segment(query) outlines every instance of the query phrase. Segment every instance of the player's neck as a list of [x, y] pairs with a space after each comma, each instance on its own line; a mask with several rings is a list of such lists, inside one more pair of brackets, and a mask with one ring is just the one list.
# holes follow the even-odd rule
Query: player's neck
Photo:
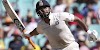
[[45, 23], [50, 24], [50, 19], [49, 18], [45, 18], [43, 19]]

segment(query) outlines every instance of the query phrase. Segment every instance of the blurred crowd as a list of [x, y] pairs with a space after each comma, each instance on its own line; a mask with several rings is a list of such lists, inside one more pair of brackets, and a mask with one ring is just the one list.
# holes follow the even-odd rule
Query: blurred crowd
[[[0, 8], [0, 50], [50, 50], [51, 48], [49, 44], [49, 42], [46, 37], [42, 34], [41, 34], [34, 36], [31, 37], [32, 41], [37, 45], [35, 45], [36, 49], [35, 49], [30, 45], [32, 44], [29, 44], [28, 40], [24, 38], [22, 34], [23, 34], [16, 26], [12, 21], [11, 19], [3, 7], [2, 2], [2, 0], [0, 0], [0, 5], [1, 3]], [[68, 12], [75, 15], [75, 16], [80, 18], [88, 27], [91, 30], [95, 30], [99, 33], [100, 33], [99, 29], [100, 29], [100, 0], [46, 0], [50, 3], [52, 10], [52, 12]], [[40, 20], [35, 11], [35, 2], [36, 4], [38, 0], [9, 0], [15, 11], [24, 24], [26, 28], [30, 31], [32, 31], [36, 26], [37, 28], [37, 24], [39, 20]], [[82, 29], [83, 28], [79, 26], [78, 23], [74, 22], [68, 22], [70, 23], [65, 22], [70, 25], [68, 25], [74, 36], [76, 40], [79, 44], [80, 50], [100, 50], [100, 34], [98, 36], [98, 40], [95, 42], [89, 42], [87, 39], [87, 33]], [[25, 4], [27, 5], [24, 5]]]

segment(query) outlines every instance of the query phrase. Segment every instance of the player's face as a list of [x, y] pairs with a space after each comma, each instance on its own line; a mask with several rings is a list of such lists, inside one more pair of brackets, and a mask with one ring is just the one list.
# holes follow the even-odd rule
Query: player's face
[[48, 18], [51, 11], [51, 8], [46, 6], [43, 6], [45, 7], [41, 7], [38, 11], [36, 11], [39, 17], [40, 16], [42, 18]]
[[49, 7], [40, 7], [42, 8], [38, 11], [41, 13], [38, 14], [42, 17], [40, 18], [48, 18], [49, 14], [50, 14], [51, 8]]
[[44, 7], [42, 10], [45, 15], [48, 15], [50, 12], [50, 7]]

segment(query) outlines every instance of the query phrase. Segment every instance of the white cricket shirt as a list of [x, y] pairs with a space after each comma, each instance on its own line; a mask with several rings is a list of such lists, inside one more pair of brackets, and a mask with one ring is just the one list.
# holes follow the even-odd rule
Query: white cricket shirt
[[71, 42], [75, 41], [74, 37], [71, 32], [66, 23], [65, 22], [65, 21], [70, 22], [74, 20], [74, 15], [70, 14], [66, 12], [63, 12], [59, 13], [50, 13], [49, 17], [50, 21], [50, 25], [46, 23], [42, 20], [38, 23], [37, 30], [38, 33], [44, 33], [48, 39], [52, 48], [63, 48], [67, 46], [69, 45], [67, 44], [73, 43]]

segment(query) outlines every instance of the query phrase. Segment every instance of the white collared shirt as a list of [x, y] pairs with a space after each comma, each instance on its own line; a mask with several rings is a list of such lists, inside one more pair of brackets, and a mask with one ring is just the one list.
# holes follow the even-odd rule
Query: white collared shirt
[[50, 25], [46, 23], [42, 20], [38, 23], [37, 30], [38, 33], [44, 33], [48, 39], [50, 43], [51, 47], [56, 48], [61, 48], [65, 47], [70, 43], [74, 41], [75, 41], [74, 37], [71, 32], [69, 28], [68, 27], [68, 26], [65, 22], [65, 21], [70, 22], [74, 20], [74, 15], [70, 14], [66, 12], [63, 12], [59, 13], [50, 13], [49, 17], [50, 21]]

